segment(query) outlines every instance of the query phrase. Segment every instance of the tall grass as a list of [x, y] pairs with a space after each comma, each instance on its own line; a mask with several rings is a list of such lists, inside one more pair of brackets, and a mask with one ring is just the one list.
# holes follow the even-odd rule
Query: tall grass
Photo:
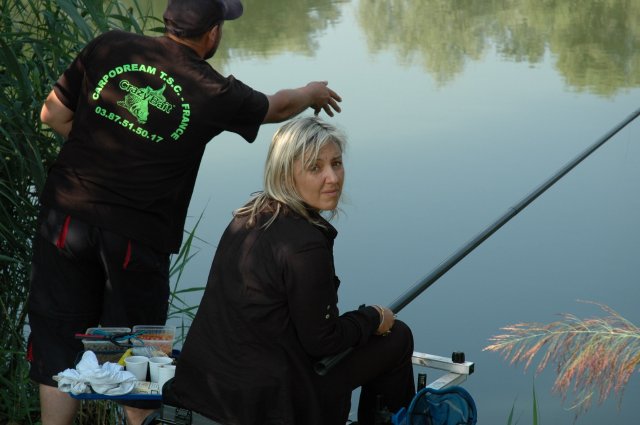
[[176, 343], [181, 344], [184, 340], [188, 331], [188, 327], [195, 317], [197, 309], [197, 305], [190, 304], [186, 297], [204, 291], [204, 286], [182, 285], [182, 277], [187, 265], [196, 254], [194, 241], [205, 242], [196, 237], [196, 231], [203, 216], [203, 212], [199, 217], [194, 226], [188, 233], [186, 238], [183, 242], [181, 249], [178, 255], [173, 258], [170, 270], [170, 279], [174, 281], [169, 301], [170, 307], [168, 317], [168, 322], [172, 322], [179, 321], [179, 331], [176, 335]]
[[608, 306], [598, 303], [591, 302], [607, 314], [603, 317], [582, 319], [570, 314], [562, 314], [562, 319], [548, 324], [532, 323], [519, 323], [502, 328], [506, 333], [489, 338], [494, 342], [483, 350], [499, 352], [513, 364], [524, 363], [525, 370], [531, 365], [536, 355], [540, 353], [542, 357], [537, 365], [537, 372], [541, 372], [551, 363], [555, 363], [557, 376], [552, 390], [560, 393], [565, 401], [570, 392], [574, 393], [575, 399], [571, 406], [576, 412], [576, 417], [589, 409], [594, 399], [603, 402], [613, 393], [618, 395], [620, 405], [625, 387], [640, 362], [640, 329]]
[[[532, 425], [539, 425], [539, 407], [536, 394], [535, 387], [535, 383], [532, 387]], [[507, 420], [507, 425], [517, 425], [519, 422], [519, 420], [514, 418], [515, 410], [515, 401], [514, 401]]]
[[128, 1], [125, 7], [122, 2], [104, 0], [0, 0], [0, 99], [0, 423], [34, 423], [38, 415], [38, 405], [35, 389], [27, 379], [28, 367], [25, 357], [26, 300], [28, 295], [31, 252], [31, 239], [35, 230], [38, 195], [44, 184], [47, 169], [58, 153], [62, 140], [40, 124], [39, 113], [42, 103], [55, 81], [82, 47], [97, 34], [113, 28], [141, 32], [161, 27], [157, 19], [149, 18], [136, 0]]

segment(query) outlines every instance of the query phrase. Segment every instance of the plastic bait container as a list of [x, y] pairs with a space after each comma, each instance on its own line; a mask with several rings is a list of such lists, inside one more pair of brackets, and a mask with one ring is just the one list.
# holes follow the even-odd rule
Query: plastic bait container
[[139, 345], [140, 341], [142, 342], [145, 347], [153, 347], [169, 356], [172, 354], [173, 345], [175, 340], [176, 327], [168, 325], [163, 326], [143, 325], [137, 325], [133, 327], [132, 333], [136, 334], [135, 338], [136, 338], [134, 345]]

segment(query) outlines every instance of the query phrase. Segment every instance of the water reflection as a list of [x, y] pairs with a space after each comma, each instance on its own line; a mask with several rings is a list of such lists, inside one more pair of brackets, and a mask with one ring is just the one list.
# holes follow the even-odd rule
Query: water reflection
[[268, 0], [242, 0], [246, 11], [242, 18], [225, 26], [225, 52], [221, 52], [223, 57], [229, 55], [245, 57], [267, 57], [285, 52], [312, 56], [317, 48], [316, 37], [331, 24], [337, 22], [341, 15], [341, 5], [349, 0]]
[[556, 68], [571, 89], [609, 96], [621, 90], [640, 85], [640, 2], [632, 0], [584, 0], [577, 6], [573, 0], [453, 0], [359, 0], [358, 21], [366, 36], [369, 49], [374, 53], [384, 50], [393, 50], [401, 64], [420, 64], [442, 86], [462, 72], [469, 61], [477, 60], [494, 47], [506, 60], [525, 61], [533, 65], [541, 63], [547, 50], [553, 55]]
[[[536, 65], [542, 63], [547, 52], [553, 56], [555, 67], [571, 90], [611, 96], [622, 90], [640, 86], [640, 2], [633, 0], [583, 0], [577, 8], [574, 0], [352, 0], [356, 5], [357, 21], [366, 38], [369, 51], [374, 54], [392, 50], [401, 65], [409, 66], [418, 65], [431, 75], [438, 84], [444, 85], [454, 80], [470, 62], [479, 60], [494, 48], [504, 59]], [[245, 12], [242, 18], [226, 25], [224, 29], [225, 38], [215, 58], [216, 64], [222, 68], [234, 57], [266, 58], [284, 53], [312, 56], [318, 47], [318, 37], [334, 23], [338, 22], [349, 0], [244, 0]], [[155, 16], [161, 18], [167, 0], [142, 0], [141, 5], [153, 6]]]
[[[318, 47], [316, 38], [329, 26], [341, 18], [341, 6], [350, 0], [243, 0], [245, 12], [241, 18], [228, 23], [223, 28], [223, 40], [213, 60], [219, 68], [223, 69], [232, 58], [265, 58], [284, 53], [291, 53], [312, 57]], [[142, 10], [161, 21], [168, 0], [138, 0]], [[153, 33], [156, 28], [148, 32]]]

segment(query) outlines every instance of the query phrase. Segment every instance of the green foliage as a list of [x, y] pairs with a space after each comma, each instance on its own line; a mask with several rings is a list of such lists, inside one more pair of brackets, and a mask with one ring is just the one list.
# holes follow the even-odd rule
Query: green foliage
[[533, 392], [532, 404], [533, 402], [532, 409], [532, 419], [533, 425], [538, 425], [538, 421], [539, 409], [535, 390], [535, 386], [534, 385], [532, 390]]
[[515, 407], [515, 401], [510, 411], [507, 422], [507, 425], [513, 425], [513, 418]]
[[61, 139], [39, 123], [40, 108], [53, 84], [83, 46], [98, 33], [115, 28], [141, 32], [158, 19], [148, 19], [135, 1], [127, 7], [117, 1], [86, 0], [0, 0], [0, 88], [0, 241], [0, 397], [0, 423], [34, 423], [39, 409], [35, 389], [28, 379], [28, 365], [25, 359], [26, 300], [28, 295], [32, 237], [35, 232], [38, 195], [44, 184], [47, 170], [59, 151]]
[[75, 425], [105, 425], [126, 424], [124, 411], [121, 406], [109, 400], [82, 400], [79, 412], [75, 420]]
[[181, 344], [184, 340], [188, 331], [188, 328], [195, 317], [197, 309], [197, 305], [190, 305], [185, 296], [204, 291], [204, 287], [198, 287], [188, 286], [180, 289], [182, 281], [181, 279], [188, 263], [198, 253], [193, 251], [196, 238], [196, 231], [202, 218], [202, 213], [193, 228], [187, 235], [187, 237], [183, 242], [181, 249], [178, 255], [172, 259], [170, 274], [171, 280], [174, 282], [169, 301], [170, 307], [168, 317], [168, 321], [179, 320], [181, 325], [176, 335], [176, 343]]
[[[533, 384], [532, 389], [532, 425], [538, 425], [539, 421], [539, 408], [535, 388], [535, 384]], [[514, 421], [515, 406], [516, 404], [514, 401], [509, 414], [507, 421], [507, 425], [516, 425], [520, 422], [517, 420]]]

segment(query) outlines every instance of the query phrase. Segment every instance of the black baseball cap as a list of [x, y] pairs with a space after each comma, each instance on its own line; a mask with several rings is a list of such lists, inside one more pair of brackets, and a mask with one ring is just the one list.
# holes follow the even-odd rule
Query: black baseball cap
[[240, 0], [169, 0], [163, 16], [166, 30], [178, 36], [187, 37], [199, 35], [211, 28], [215, 24], [224, 20], [232, 20], [240, 17], [243, 13], [243, 6]]

